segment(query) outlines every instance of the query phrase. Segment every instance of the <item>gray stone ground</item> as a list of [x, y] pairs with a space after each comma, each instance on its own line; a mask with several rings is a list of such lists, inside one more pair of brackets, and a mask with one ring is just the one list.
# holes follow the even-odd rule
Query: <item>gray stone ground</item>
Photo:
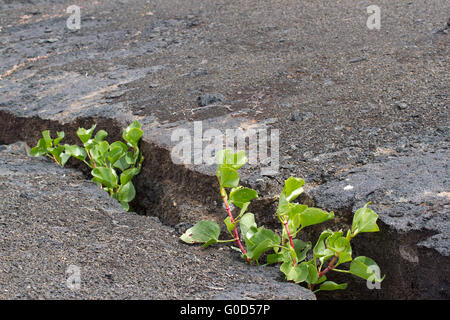
[[[157, 218], [141, 216], [124, 212], [119, 205], [76, 170], [60, 168], [48, 161], [29, 157], [23, 152], [23, 144], [0, 146], [0, 209], [0, 299], [225, 299], [291, 299], [295, 300], [316, 299], [312, 292], [297, 285], [282, 281], [279, 269], [249, 266], [238, 260], [237, 254], [226, 247], [203, 250], [198, 246], [187, 246], [178, 240], [179, 235], [172, 228], [162, 225]], [[71, 265], [80, 268], [80, 289], [72, 290], [66, 285], [74, 276]]]
[[[368, 1], [340, 0], [319, 1], [293, 0], [184, 1], [180, 0], [137, 1], [81, 1], [81, 30], [73, 31], [66, 29], [67, 8], [73, 1], [36, 0], [32, 2], [0, 0], [0, 144], [22, 140], [34, 145], [43, 129], [66, 130], [67, 141], [76, 142], [73, 133], [77, 127], [97, 123], [115, 139], [126, 124], [136, 119], [143, 122], [145, 134], [142, 146], [146, 156], [143, 173], [136, 180], [138, 195], [134, 206], [139, 213], [158, 216], [166, 225], [185, 225], [206, 217], [224, 220], [212, 167], [174, 165], [170, 156], [172, 130], [179, 128], [192, 128], [193, 122], [201, 120], [204, 128], [230, 129], [259, 127], [280, 130], [280, 173], [273, 177], [261, 175], [259, 165], [245, 166], [242, 182], [258, 189], [261, 198], [252, 209], [261, 223], [274, 226], [273, 207], [284, 180], [291, 175], [303, 177], [308, 183], [308, 195], [304, 200], [336, 211], [337, 222], [343, 226], [350, 221], [352, 212], [361, 202], [372, 201], [383, 228], [379, 234], [367, 235], [366, 242], [378, 245], [355, 247], [355, 253], [373, 257], [387, 274], [382, 290], [369, 292], [363, 283], [354, 291], [349, 288], [347, 298], [448, 298], [450, 289], [444, 266], [449, 262], [448, 216], [449, 190], [447, 157], [449, 141], [448, 119], [449, 3], [444, 0], [427, 1], [381, 0], [376, 3], [381, 8], [381, 30], [369, 30], [366, 26]], [[354, 188], [346, 191], [348, 178]]]

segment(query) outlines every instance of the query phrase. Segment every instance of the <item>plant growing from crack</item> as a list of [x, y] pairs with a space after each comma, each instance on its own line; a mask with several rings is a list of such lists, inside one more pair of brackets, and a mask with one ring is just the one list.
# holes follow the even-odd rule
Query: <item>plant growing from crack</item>
[[120, 141], [116, 141], [110, 144], [104, 140], [108, 135], [105, 130], [99, 130], [92, 139], [96, 125], [93, 125], [90, 129], [80, 128], [76, 132], [84, 147], [66, 144], [63, 145], [59, 144], [64, 137], [64, 132], [57, 132], [57, 137], [52, 140], [49, 129], [42, 132], [42, 138], [38, 141], [37, 146], [30, 150], [30, 155], [35, 157], [40, 156], [46, 156], [52, 159], [59, 165], [63, 167], [72, 156], [84, 163], [91, 169], [92, 180], [101, 188], [110, 194], [110, 196], [119, 201], [123, 208], [127, 211], [129, 210], [129, 204], [134, 198], [136, 193], [132, 181], [133, 177], [140, 173], [144, 158], [138, 146], [139, 141], [143, 134], [139, 121], [134, 121], [122, 132], [122, 138], [126, 143]]
[[[334, 218], [334, 213], [292, 202], [303, 192], [304, 179], [291, 177], [286, 180], [278, 202], [277, 217], [281, 224], [281, 237], [273, 231], [262, 226], [258, 227], [253, 213], [247, 211], [251, 201], [259, 196], [257, 192], [250, 188], [239, 186], [240, 177], [237, 171], [247, 162], [246, 153], [242, 151], [235, 153], [229, 150], [221, 150], [217, 156], [218, 169], [216, 174], [219, 182], [219, 189], [227, 214], [224, 222], [227, 230], [232, 238], [227, 240], [219, 240], [220, 228], [218, 224], [209, 220], [199, 221], [179, 238], [186, 243], [203, 243], [203, 248], [216, 243], [235, 242], [238, 247], [231, 247], [239, 252], [248, 264], [254, 263], [258, 264], [265, 253], [266, 265], [275, 264], [280, 264], [280, 270], [285, 276], [287, 280], [297, 283], [306, 283], [308, 287], [315, 292], [347, 289], [347, 283], [338, 284], [327, 279], [330, 271], [348, 273], [372, 282], [381, 282], [385, 278], [380, 276], [379, 267], [372, 259], [364, 256], [352, 258], [351, 242], [358, 233], [379, 231], [376, 221], [379, 216], [367, 204], [354, 213], [352, 225], [345, 235], [342, 230], [336, 231], [326, 230], [322, 232], [313, 248], [312, 242], [305, 242], [296, 238], [302, 230], [306, 227], [324, 222]], [[239, 213], [234, 217], [229, 202], [239, 208]], [[350, 262], [349, 269], [336, 268]]]

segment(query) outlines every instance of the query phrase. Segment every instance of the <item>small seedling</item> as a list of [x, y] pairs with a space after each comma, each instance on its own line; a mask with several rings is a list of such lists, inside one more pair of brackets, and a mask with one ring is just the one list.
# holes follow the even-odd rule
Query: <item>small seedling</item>
[[43, 137], [38, 142], [37, 146], [31, 149], [30, 156], [47, 156], [52, 159], [60, 166], [64, 166], [69, 159], [73, 157], [85, 163], [91, 170], [92, 180], [101, 188], [110, 194], [113, 198], [118, 200], [127, 212], [129, 209], [129, 203], [134, 199], [136, 192], [131, 179], [140, 172], [144, 158], [138, 147], [139, 141], [143, 134], [139, 121], [135, 121], [123, 131], [122, 137], [126, 144], [121, 141], [117, 141], [110, 144], [104, 140], [108, 135], [106, 131], [100, 130], [91, 138], [97, 125], [93, 125], [90, 129], [79, 128], [76, 132], [84, 147], [66, 144], [63, 146], [59, 144], [64, 137], [64, 132], [57, 132], [57, 138], [52, 139], [48, 130], [42, 132]]
[[[280, 268], [287, 280], [297, 283], [306, 283], [309, 289], [313, 290], [319, 286], [314, 292], [346, 289], [347, 283], [339, 284], [326, 279], [329, 271], [348, 273], [373, 282], [381, 282], [384, 278], [373, 272], [379, 269], [376, 263], [370, 258], [363, 256], [352, 258], [351, 240], [359, 233], [379, 231], [376, 221], [378, 216], [372, 209], [368, 208], [369, 203], [355, 212], [351, 229], [344, 235], [342, 230], [336, 231], [326, 230], [321, 233], [317, 242], [313, 247], [311, 242], [305, 242], [296, 238], [302, 230], [306, 227], [324, 222], [334, 218], [334, 213], [292, 202], [303, 192], [304, 179], [291, 177], [285, 181], [284, 187], [279, 199], [277, 215], [282, 227], [281, 236], [273, 231], [262, 226], [258, 227], [253, 213], [247, 211], [251, 201], [259, 196], [257, 192], [250, 188], [239, 186], [240, 177], [237, 171], [247, 162], [246, 153], [242, 151], [235, 153], [229, 150], [222, 150], [217, 155], [219, 190], [227, 212], [224, 223], [232, 239], [227, 240], [219, 240], [220, 228], [218, 224], [209, 220], [202, 220], [186, 231], [180, 238], [184, 243], [203, 243], [203, 248], [217, 243], [235, 242], [238, 247], [231, 247], [239, 252], [248, 264], [255, 263], [259, 265], [264, 253], [266, 264], [280, 264]], [[229, 203], [239, 208], [239, 214], [234, 218]], [[348, 270], [336, 268], [345, 263], [351, 263]]]

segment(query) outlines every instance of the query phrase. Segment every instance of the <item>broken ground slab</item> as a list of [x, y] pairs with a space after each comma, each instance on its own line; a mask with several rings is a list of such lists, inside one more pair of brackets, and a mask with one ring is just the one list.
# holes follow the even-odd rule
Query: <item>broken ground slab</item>
[[450, 151], [446, 148], [430, 152], [418, 152], [408, 157], [387, 156], [382, 160], [343, 172], [337, 179], [324, 183], [310, 192], [318, 207], [337, 211], [341, 226], [346, 227], [351, 226], [352, 213], [369, 201], [373, 202], [371, 206], [379, 215], [381, 232], [357, 237], [354, 241], [355, 245], [354, 252], [376, 258], [382, 272], [386, 277], [379, 292], [372, 293], [380, 298], [389, 297], [389, 292], [397, 292], [406, 298], [449, 299], [450, 285], [448, 277], [450, 270], [448, 266], [450, 259], [450, 169], [448, 165]]
[[[203, 121], [204, 128], [213, 127], [222, 130], [261, 125], [280, 130], [280, 174], [272, 177], [261, 175], [259, 168], [248, 166], [243, 172], [243, 182], [257, 189], [261, 198], [253, 209], [262, 225], [274, 226], [273, 209], [284, 179], [292, 175], [305, 178], [309, 185], [316, 186], [336, 179], [341, 173], [377, 161], [387, 152], [392, 156], [414, 156], [418, 151], [434, 152], [448, 144], [448, 34], [434, 31], [443, 27], [448, 19], [448, 3], [443, 0], [435, 1], [431, 7], [426, 0], [410, 2], [385, 0], [378, 3], [382, 11], [382, 28], [378, 31], [366, 29], [368, 2], [362, 1], [356, 5], [353, 0], [316, 2], [292, 0], [279, 3], [271, 1], [236, 1], [218, 4], [214, 1], [205, 1], [201, 4], [184, 1], [116, 1], [84, 3], [81, 30], [70, 31], [64, 26], [69, 15], [64, 11], [72, 2], [36, 0], [31, 4], [0, 1], [0, 53], [0, 144], [23, 140], [34, 146], [43, 130], [65, 130], [67, 143], [76, 143], [75, 130], [80, 126], [88, 127], [94, 123], [110, 133], [109, 139], [119, 138], [121, 129], [134, 120], [141, 120], [145, 133], [142, 146], [146, 159], [143, 171], [136, 181], [137, 193], [135, 207], [140, 213], [158, 216], [166, 224], [193, 223], [208, 216], [222, 222], [224, 213], [212, 167], [175, 165], [172, 161], [170, 135], [177, 128], [192, 128], [194, 121]], [[402, 298], [407, 296], [402, 290], [390, 290], [387, 297]], [[405, 244], [419, 240], [405, 232]], [[388, 242], [390, 233], [379, 233]]]
[[[51, 162], [26, 156], [27, 146], [21, 143], [7, 146], [0, 145], [0, 205], [2, 209], [0, 215], [0, 298], [5, 299], [222, 299], [316, 299], [312, 292], [297, 285], [281, 281], [279, 269], [249, 266], [238, 260], [236, 253], [227, 247], [206, 249], [181, 243], [174, 229], [164, 225], [156, 218], [141, 216], [123, 211], [120, 205], [76, 170], [59, 168]], [[71, 282], [79, 272], [81, 282]], [[78, 283], [80, 288], [73, 287]]]

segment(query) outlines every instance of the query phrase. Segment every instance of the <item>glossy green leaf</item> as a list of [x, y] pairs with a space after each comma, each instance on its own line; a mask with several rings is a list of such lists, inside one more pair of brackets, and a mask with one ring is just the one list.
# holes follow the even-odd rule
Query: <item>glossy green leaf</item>
[[227, 149], [226, 150], [222, 150], [217, 153], [216, 158], [217, 163], [219, 167], [219, 168], [224, 167], [228, 167], [232, 168], [236, 170], [240, 169], [247, 161], [247, 159], [245, 151], [240, 151], [234, 154], [231, 150]]
[[129, 211], [130, 208], [128, 202], [120, 202], [120, 203], [122, 207], [125, 211]]
[[239, 182], [239, 175], [235, 169], [227, 167], [224, 167], [220, 169], [220, 184], [222, 187], [229, 188], [234, 188], [238, 186]]
[[226, 224], [227, 229], [231, 234], [234, 229], [236, 225], [236, 221], [233, 223], [232, 224], [231, 219], [228, 215], [224, 220], [225, 226]]
[[316, 244], [313, 249], [314, 258], [315, 257], [321, 257], [327, 255], [325, 241], [323, 241], [333, 233], [331, 230], [326, 230], [322, 232]]
[[258, 195], [256, 191], [252, 189], [244, 187], [239, 187], [232, 189], [229, 196], [230, 202], [240, 208], [243, 208], [245, 204], [258, 197]]
[[77, 131], [77, 135], [83, 144], [86, 144], [91, 138], [94, 131], [96, 127], [95, 123], [91, 128], [87, 130], [84, 128], [79, 128]]
[[143, 131], [139, 128], [133, 127], [135, 128], [130, 128], [130, 129], [123, 132], [123, 139], [127, 142], [128, 142], [130, 146], [135, 147], [138, 145], [139, 141], [143, 134]]
[[378, 266], [375, 261], [370, 258], [363, 256], [359, 256], [351, 261], [349, 272], [354, 275], [364, 279], [379, 282], [380, 282], [385, 278], [380, 276], [379, 272], [380, 268]]
[[248, 241], [248, 239], [252, 236], [254, 232], [249, 232], [252, 228], [256, 228], [257, 226], [255, 222], [254, 215], [253, 213], [247, 213], [242, 216], [242, 217], [239, 222], [241, 233], [244, 238], [244, 240]]
[[215, 222], [207, 220], [202, 220], [186, 231], [180, 238], [183, 241], [190, 244], [195, 243], [206, 243], [212, 239], [217, 241], [220, 233], [220, 228]]
[[33, 157], [43, 156], [43, 155], [47, 154], [47, 149], [45, 140], [42, 138], [40, 139], [39, 140], [37, 146], [31, 149], [30, 151], [30, 155]]
[[296, 283], [304, 282], [307, 279], [308, 275], [308, 267], [306, 263], [301, 263], [295, 266], [293, 266], [291, 262], [285, 262], [281, 265], [280, 270], [286, 275], [286, 279], [289, 281], [293, 281]]
[[138, 168], [131, 168], [122, 172], [122, 173], [120, 176], [120, 182], [122, 185], [126, 184], [130, 181], [131, 181], [134, 176], [140, 173], [140, 169]]
[[352, 235], [355, 236], [361, 232], [375, 232], [379, 231], [379, 227], [376, 223], [378, 216], [372, 209], [368, 208], [369, 202], [363, 207], [357, 210], [353, 218], [352, 227]]
[[340, 290], [344, 290], [347, 288], [347, 284], [346, 283], [340, 284], [338, 284], [332, 281], [324, 281], [320, 286], [318, 291], [329, 291]]
[[94, 138], [95, 141], [100, 142], [102, 141], [107, 137], [108, 133], [104, 130], [99, 130], [96, 134]]
[[304, 180], [300, 178], [290, 177], [285, 182], [283, 192], [286, 196], [286, 200], [290, 202], [291, 201], [295, 199], [303, 192], [303, 188], [301, 187], [303, 186], [305, 182]]
[[110, 150], [111, 151], [107, 152], [106, 157], [110, 163], [114, 164], [115, 163], [121, 158], [125, 156], [125, 154], [122, 150], [121, 148], [110, 148]]
[[53, 140], [50, 135], [50, 131], [48, 130], [46, 130], [42, 132], [42, 135], [45, 142], [47, 148], [51, 148], [53, 145]]
[[65, 167], [64, 166], [67, 162], [70, 159], [71, 155], [65, 152], [61, 154], [61, 166]]
[[57, 138], [55, 138], [53, 142], [56, 147], [62, 139], [63, 139], [65, 135], [64, 132], [60, 131], [62, 132], [57, 132]]
[[92, 176], [96, 178], [105, 186], [109, 188], [116, 188], [118, 185], [118, 178], [116, 173], [114, 169], [105, 167], [97, 167], [99, 168], [94, 168], [91, 172]]
[[133, 183], [130, 181], [125, 184], [120, 186], [118, 192], [118, 200], [122, 202], [131, 202], [134, 198], [136, 194], [136, 192]]
[[118, 148], [121, 149], [123, 153], [127, 153], [128, 151], [128, 146], [124, 143], [120, 141], [116, 141], [112, 143], [111, 142], [110, 149], [111, 150]]
[[300, 223], [302, 227], [304, 227], [312, 225], [321, 223], [334, 218], [334, 213], [332, 212], [327, 212], [323, 210], [316, 208], [308, 208], [301, 213], [300, 218]]
[[82, 161], [86, 159], [87, 155], [85, 150], [82, 148], [76, 145], [71, 145], [65, 144], [65, 152], [71, 156], [72, 156], [77, 159], [82, 160]]
[[313, 263], [309, 262], [307, 263], [306, 263], [308, 271], [308, 274], [306, 279], [304, 280], [309, 284], [314, 284], [318, 282], [318, 271], [314, 265]]
[[261, 228], [259, 228], [257, 232], [250, 237], [247, 242], [247, 254], [248, 258], [253, 259], [257, 261], [264, 252], [272, 249], [274, 245], [279, 245], [281, 240], [279, 236], [275, 234], [272, 230]]

